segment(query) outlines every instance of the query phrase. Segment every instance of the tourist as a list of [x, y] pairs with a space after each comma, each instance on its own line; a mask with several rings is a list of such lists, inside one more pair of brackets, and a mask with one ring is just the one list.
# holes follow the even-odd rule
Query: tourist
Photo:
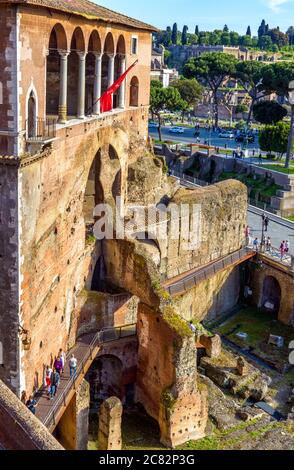
[[284, 259], [286, 247], [286, 243], [287, 242], [283, 241], [280, 246], [280, 249], [281, 261]]
[[266, 216], [264, 220], [265, 233], [266, 232], [268, 232], [269, 222], [270, 222], [269, 217]]
[[23, 391], [21, 395], [21, 402], [26, 405], [27, 401], [28, 401], [27, 396], [27, 395], [26, 391]]
[[271, 237], [267, 237], [266, 244], [266, 251], [267, 251], [271, 253], [272, 251], [272, 244]]
[[63, 367], [63, 363], [61, 358], [59, 354], [58, 357], [55, 359], [53, 367], [60, 375]]
[[51, 382], [52, 368], [49, 366], [46, 367], [45, 378], [45, 382], [48, 396], [50, 394]]
[[288, 255], [290, 248], [290, 242], [287, 240], [285, 243], [285, 253], [287, 253]]
[[34, 400], [33, 396], [30, 396], [28, 401], [26, 403], [27, 408], [35, 415], [36, 413], [36, 407], [37, 403], [35, 399]]
[[74, 355], [73, 353], [69, 361], [70, 373], [70, 378], [74, 378], [76, 377], [77, 367], [77, 360]]
[[66, 359], [66, 355], [65, 353], [61, 348], [59, 352], [59, 357], [61, 358], [62, 366], [62, 375], [64, 372], [65, 365]]
[[260, 152], [259, 157], [259, 162], [261, 165], [262, 161], [262, 155]]
[[253, 243], [253, 247], [256, 252], [258, 252], [259, 248], [259, 240], [260, 239], [256, 238]]
[[60, 376], [56, 370], [55, 368], [52, 372], [50, 380], [50, 397], [52, 401], [54, 397], [56, 395], [58, 386], [60, 381]]

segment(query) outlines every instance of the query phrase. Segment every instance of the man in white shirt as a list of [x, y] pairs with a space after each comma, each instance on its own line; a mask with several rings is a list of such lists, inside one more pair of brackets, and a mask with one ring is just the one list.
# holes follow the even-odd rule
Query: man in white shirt
[[75, 354], [72, 354], [70, 359], [69, 362], [70, 374], [70, 378], [76, 377], [77, 367], [77, 360], [74, 355]]

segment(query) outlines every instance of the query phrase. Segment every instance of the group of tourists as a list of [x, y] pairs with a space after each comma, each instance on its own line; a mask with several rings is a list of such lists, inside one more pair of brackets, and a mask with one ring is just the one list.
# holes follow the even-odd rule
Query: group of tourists
[[[52, 365], [47, 365], [45, 369], [44, 386], [48, 399], [49, 400], [53, 400], [57, 393], [61, 380], [61, 376], [65, 373], [66, 356], [65, 352], [60, 348], [58, 355], [55, 357]], [[35, 399], [33, 395], [27, 397], [26, 391], [22, 391], [21, 400], [34, 415], [36, 412], [37, 401]], [[68, 362], [69, 369], [70, 375], [70, 379], [75, 379], [77, 374], [77, 366], [78, 360], [72, 353]]]
[[[263, 239], [261, 241], [257, 236], [253, 241], [251, 235], [250, 227], [247, 226], [245, 230], [245, 234], [248, 245], [253, 245], [253, 249], [257, 252], [264, 247], [266, 252], [273, 254], [272, 240], [270, 236], [263, 235]], [[285, 240], [281, 242], [279, 250], [280, 254], [281, 261], [283, 261], [285, 257], [290, 251], [290, 244], [289, 240]], [[269, 218], [264, 215], [263, 216], [264, 232], [267, 233], [269, 225]]]

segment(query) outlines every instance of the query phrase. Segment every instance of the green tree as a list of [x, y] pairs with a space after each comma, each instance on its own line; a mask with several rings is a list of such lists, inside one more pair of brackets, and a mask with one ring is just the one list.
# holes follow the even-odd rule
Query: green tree
[[263, 50], [270, 50], [273, 44], [271, 37], [267, 35], [264, 35], [260, 37], [258, 43], [259, 47]]
[[182, 37], [182, 45], [187, 45], [187, 37], [188, 27], [186, 24], [183, 28]]
[[180, 93], [176, 88], [172, 87], [163, 88], [162, 86], [158, 85], [158, 81], [151, 81], [150, 103], [150, 107], [151, 113], [157, 117], [158, 121], [158, 130], [159, 140], [162, 141], [162, 133], [161, 131], [162, 127], [161, 112], [167, 110], [173, 112], [173, 111], [182, 110], [187, 108], [187, 103], [181, 97]]
[[178, 44], [177, 43], [178, 30], [177, 23], [174, 23], [172, 30], [172, 44], [174, 45]]
[[228, 32], [223, 32], [221, 36], [221, 45], [228, 46], [230, 46], [231, 42], [231, 40], [230, 33]]
[[223, 29], [223, 32], [228, 33], [229, 32], [229, 28], [228, 27], [226, 23]]
[[[294, 62], [282, 62], [273, 64], [273, 73], [271, 77], [273, 90], [280, 96], [284, 98], [285, 97], [289, 99], [289, 85], [294, 79]], [[287, 154], [286, 158], [285, 167], [289, 168], [292, 150], [294, 130], [294, 105], [291, 105], [291, 122], [289, 131], [288, 142]]]
[[[171, 86], [175, 87], [179, 92], [182, 99], [187, 103], [189, 109], [190, 108], [194, 107], [201, 97], [203, 92], [203, 88], [201, 84], [195, 79], [186, 79], [185, 78], [174, 81]], [[186, 110], [183, 108], [183, 119]]]
[[231, 31], [230, 34], [230, 42], [231, 46], [238, 46], [240, 39], [240, 37], [238, 33], [233, 31]]
[[195, 30], [195, 35], [199, 36], [199, 27], [200, 26], [196, 25]]
[[249, 35], [245, 35], [240, 38], [240, 42], [241, 44], [242, 45], [246, 47], [251, 47], [252, 45], [252, 37]]
[[236, 77], [238, 81], [250, 97], [251, 99], [251, 104], [249, 110], [247, 122], [248, 126], [252, 117], [252, 113], [254, 104], [259, 100], [271, 94], [273, 87], [272, 81], [272, 77], [270, 74], [270, 80], [265, 80], [266, 75], [271, 73], [270, 66], [266, 66], [260, 62], [254, 61], [244, 61], [238, 63], [236, 67]]
[[287, 152], [288, 140], [290, 128], [289, 124], [285, 122], [280, 122], [273, 126], [268, 126], [260, 133], [259, 138], [259, 142], [261, 150], [266, 151], [270, 153], [275, 152], [279, 154], [280, 159], [282, 159], [284, 154]]
[[218, 91], [225, 79], [235, 75], [236, 71], [237, 60], [232, 55], [221, 53], [206, 53], [199, 57], [190, 59], [184, 66], [184, 75], [188, 78], [196, 78], [205, 86], [209, 87], [213, 94], [213, 100], [215, 120], [215, 126], [218, 127], [219, 113], [219, 102]]
[[264, 37], [266, 33], [266, 25], [265, 20], [262, 20], [262, 22], [258, 30], [258, 36], [260, 39], [263, 35]]
[[282, 32], [277, 28], [276, 28], [269, 30], [270, 31], [266, 34], [271, 38], [273, 44], [275, 44], [280, 48], [289, 44], [289, 39], [288, 35]]
[[287, 110], [276, 101], [260, 101], [254, 105], [253, 109], [253, 113], [255, 120], [263, 124], [269, 125], [273, 125], [278, 123], [278, 122], [283, 120], [287, 115]]
[[246, 36], [250, 36], [251, 37], [252, 36], [251, 29], [250, 25], [247, 27]]

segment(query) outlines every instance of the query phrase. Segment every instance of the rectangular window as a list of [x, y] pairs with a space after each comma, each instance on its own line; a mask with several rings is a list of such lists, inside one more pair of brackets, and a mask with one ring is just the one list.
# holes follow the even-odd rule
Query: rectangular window
[[136, 36], [132, 36], [131, 45], [131, 54], [133, 55], [137, 55], [138, 51], [138, 37]]

